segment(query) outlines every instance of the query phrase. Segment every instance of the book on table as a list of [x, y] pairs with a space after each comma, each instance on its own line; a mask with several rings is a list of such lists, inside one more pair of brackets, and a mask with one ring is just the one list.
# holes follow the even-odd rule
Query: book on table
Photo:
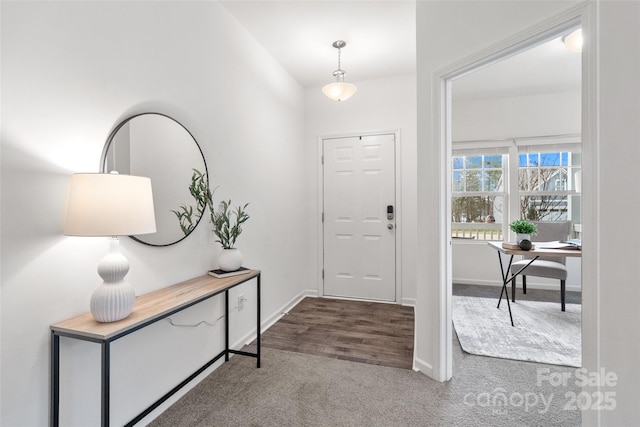
[[[504, 249], [515, 250], [521, 250], [521, 249], [518, 243], [510, 242], [504, 242], [503, 241], [502, 246]], [[535, 249], [535, 245], [532, 244], [530, 251]]]
[[237, 270], [231, 271], [226, 271], [219, 269], [211, 270], [207, 273], [213, 277], [220, 278], [230, 277], [232, 276], [239, 275], [247, 273], [252, 270], [248, 269], [250, 268], [241, 267]]
[[[532, 245], [531, 250], [533, 250], [537, 247], [539, 249], [552, 249], [575, 250], [581, 250], [581, 242], [578, 238], [565, 241], [535, 242], [535, 245]], [[503, 242], [502, 245], [503, 249], [516, 250], [521, 249], [517, 243], [509, 242]]]
[[571, 239], [573, 240], [561, 241], [537, 242], [539, 249], [552, 249], [577, 250], [581, 250], [581, 241], [578, 239]]

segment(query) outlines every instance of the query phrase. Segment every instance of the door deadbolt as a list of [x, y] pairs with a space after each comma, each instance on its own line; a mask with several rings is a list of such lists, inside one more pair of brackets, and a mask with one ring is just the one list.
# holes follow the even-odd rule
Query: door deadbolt
[[387, 219], [389, 220], [393, 220], [394, 218], [394, 209], [393, 205], [387, 205]]
[[391, 230], [394, 228], [394, 225], [392, 224], [388, 224], [387, 227], [390, 231]]

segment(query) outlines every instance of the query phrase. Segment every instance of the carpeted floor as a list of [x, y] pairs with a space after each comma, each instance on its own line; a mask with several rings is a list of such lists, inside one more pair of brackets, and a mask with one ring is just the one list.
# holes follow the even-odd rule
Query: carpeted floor
[[515, 326], [511, 326], [507, 305], [504, 299], [499, 310], [496, 298], [481, 298], [453, 295], [453, 323], [463, 350], [472, 354], [577, 367], [581, 367], [581, 306], [577, 304], [566, 304], [566, 312], [561, 311], [559, 303], [519, 300], [511, 305]]
[[[267, 348], [263, 348], [262, 368], [255, 369], [255, 359], [236, 356], [215, 371], [149, 425], [158, 427], [277, 426], [483, 426], [507, 427], [528, 426], [580, 426], [582, 413], [570, 405], [570, 397], [579, 394], [581, 389], [574, 384], [575, 368], [478, 356], [463, 352], [454, 331], [453, 348], [454, 377], [444, 384], [430, 379], [421, 373], [405, 369], [379, 366]], [[555, 301], [558, 293], [550, 291], [538, 293], [530, 291], [525, 298]], [[483, 288], [467, 289], [463, 286], [454, 286], [454, 294], [477, 294]], [[569, 377], [566, 386], [553, 386], [548, 379], [561, 376]], [[494, 296], [496, 288], [485, 289], [488, 296]], [[579, 298], [568, 293], [568, 302]]]
[[567, 410], [568, 397], [565, 393], [579, 393], [580, 389], [570, 380], [567, 387], [552, 387], [546, 378], [557, 373], [572, 375], [573, 370], [568, 368], [469, 355], [462, 352], [456, 338], [454, 342], [454, 379], [444, 383], [432, 380], [420, 373], [405, 369], [385, 367], [265, 348], [263, 354], [262, 368], [255, 369], [255, 359], [236, 356], [215, 371], [149, 425], [157, 427], [276, 426], [491, 426], [495, 427], [538, 426], [579, 426], [581, 422], [580, 410]]

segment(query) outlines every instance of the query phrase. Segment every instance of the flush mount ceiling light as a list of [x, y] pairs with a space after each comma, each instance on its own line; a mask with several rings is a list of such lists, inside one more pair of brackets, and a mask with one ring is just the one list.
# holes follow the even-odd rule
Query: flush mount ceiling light
[[562, 40], [566, 48], [570, 51], [579, 53], [582, 52], [583, 38], [582, 33], [582, 29], [578, 29], [562, 37]]
[[350, 98], [357, 90], [356, 86], [344, 82], [344, 76], [346, 72], [340, 68], [341, 50], [346, 46], [346, 42], [340, 40], [333, 42], [332, 46], [338, 49], [338, 69], [332, 73], [336, 80], [336, 82], [325, 85], [322, 89], [322, 92], [329, 98], [336, 101], [341, 101]]

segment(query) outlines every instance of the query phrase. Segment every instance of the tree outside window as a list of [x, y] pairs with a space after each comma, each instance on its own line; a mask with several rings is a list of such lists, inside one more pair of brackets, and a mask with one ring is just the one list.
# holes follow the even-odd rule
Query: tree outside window
[[[575, 173], [580, 170], [580, 152], [558, 151], [556, 152], [530, 152], [517, 154], [518, 181], [507, 186], [505, 177], [509, 176], [509, 154], [454, 156], [452, 167], [452, 217], [454, 237], [475, 238], [489, 240], [502, 239], [502, 224], [518, 219], [553, 221], [570, 219], [579, 224], [580, 212], [580, 195], [575, 193]], [[519, 211], [508, 215], [507, 203], [508, 197], [515, 197], [519, 202]]]
[[572, 182], [572, 178], [579, 169], [579, 154], [567, 152], [538, 152], [534, 153], [518, 154], [518, 174], [519, 178], [518, 187], [520, 195], [520, 218], [535, 221], [556, 221], [572, 219], [569, 211], [571, 206], [570, 195], [575, 186]]

